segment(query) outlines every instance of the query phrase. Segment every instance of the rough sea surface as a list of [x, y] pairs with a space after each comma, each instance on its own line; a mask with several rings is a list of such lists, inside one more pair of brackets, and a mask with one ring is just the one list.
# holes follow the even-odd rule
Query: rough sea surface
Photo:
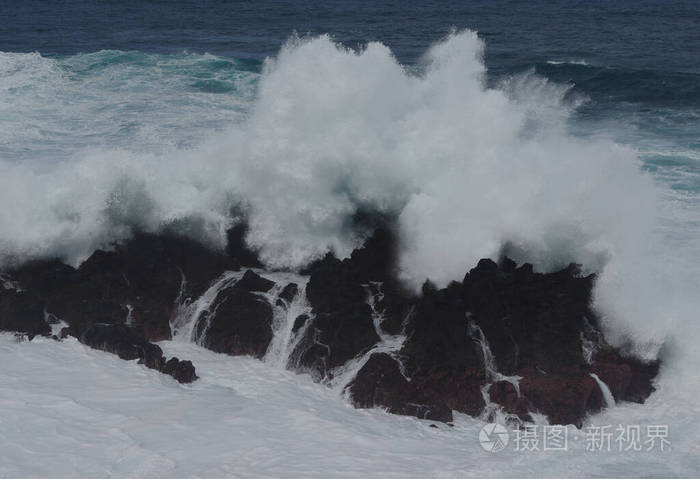
[[357, 210], [396, 214], [405, 246], [399, 265], [407, 284], [417, 285], [428, 277], [440, 284], [459, 278], [480, 258], [504, 251], [545, 271], [573, 260], [600, 274], [594, 297], [610, 338], [640, 356], [664, 359], [657, 391], [644, 406], [619, 405], [592, 420], [594, 425], [668, 425], [671, 450], [592, 452], [573, 442], [568, 452], [484, 452], [478, 444], [479, 421], [464, 417], [452, 428], [433, 429], [421, 421], [352, 409], [338, 394], [269, 364], [218, 356], [191, 345], [163, 344], [192, 358], [203, 380], [189, 387], [71, 342], [15, 343], [4, 335], [0, 349], [4, 389], [0, 398], [0, 477], [308, 477], [359, 476], [510, 477], [535, 474], [545, 477], [695, 477], [700, 466], [699, 339], [700, 293], [700, 6], [696, 1], [376, 2], [348, 1], [312, 5], [303, 2], [83, 1], [46, 2], [27, 0], [0, 4], [0, 266], [28, 258], [57, 255], [73, 263], [135, 230], [179, 229], [213, 245], [221, 245], [234, 211], [246, 211], [251, 225], [249, 240], [270, 267], [296, 269], [328, 251], [345, 256], [364, 239], [348, 225]]

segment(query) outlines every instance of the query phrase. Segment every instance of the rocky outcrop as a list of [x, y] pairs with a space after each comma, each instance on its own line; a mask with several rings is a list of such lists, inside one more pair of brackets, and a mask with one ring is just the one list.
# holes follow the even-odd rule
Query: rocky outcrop
[[488, 392], [490, 401], [501, 406], [504, 412], [508, 414], [514, 415], [524, 421], [531, 421], [532, 419], [529, 413], [530, 405], [529, 401], [519, 392], [520, 386], [518, 383], [518, 388], [510, 381], [504, 380], [500, 380], [493, 383], [489, 388]]
[[659, 361], [645, 362], [635, 358], [623, 355], [609, 347], [595, 353], [592, 370], [601, 380], [607, 384], [616, 401], [626, 401], [638, 403], [643, 403], [650, 394], [654, 391], [653, 382], [659, 371]]
[[[141, 234], [109, 251], [97, 251], [76, 268], [54, 261], [35, 261], [6, 272], [0, 282], [0, 329], [20, 332], [30, 337], [51, 334], [50, 318], [59, 318], [68, 324], [66, 331], [84, 343], [173, 376], [182, 383], [197, 379], [193, 364], [176, 358], [166, 359], [154, 341], [170, 338], [170, 325], [176, 313], [203, 295], [210, 304], [198, 310], [193, 336], [202, 346], [221, 353], [262, 358], [270, 347], [280, 316], [289, 313], [285, 331], [291, 336], [284, 354], [288, 367], [310, 373], [318, 380], [336, 383], [338, 378], [357, 407], [381, 407], [391, 412], [438, 421], [450, 421], [454, 411], [490, 419], [495, 411], [525, 422], [535, 413], [544, 414], [550, 422], [581, 425], [584, 418], [604, 407], [604, 397], [593, 373], [609, 387], [615, 400], [642, 402], [652, 393], [659, 362], [646, 363], [626, 355], [606, 343], [590, 304], [595, 276], [582, 274], [576, 264], [548, 274], [534, 272], [532, 265], [483, 259], [461, 279], [441, 289], [427, 281], [418, 294], [405, 289], [394, 270], [398, 242], [391, 221], [368, 222], [375, 233], [347, 259], [340, 260], [329, 254], [307, 268], [308, 283], [277, 284], [252, 270], [221, 276], [225, 271], [239, 271], [241, 265], [261, 268], [257, 255], [245, 246], [246, 225], [240, 224], [230, 230], [227, 251], [216, 252], [185, 238], [167, 234]], [[289, 308], [304, 294], [311, 309]], [[358, 371], [355, 377], [340, 376], [350, 361]]]
[[44, 304], [37, 296], [30, 292], [24, 291], [20, 291], [10, 288], [5, 288], [0, 284], [0, 330], [17, 332], [25, 334], [30, 339], [37, 335], [48, 335], [51, 331], [51, 326], [45, 321]]
[[[398, 355], [404, 365], [406, 381], [410, 381], [411, 389], [397, 381], [387, 383], [379, 368], [370, 360], [348, 387], [358, 406], [367, 405], [368, 391], [380, 391], [373, 401], [391, 411], [405, 411], [406, 406], [414, 402], [416, 388], [425, 402], [476, 416], [482, 414], [486, 405], [482, 391], [487, 391], [487, 400], [500, 406], [504, 412], [528, 421], [532, 411], [546, 415], [551, 423], [581, 425], [585, 416], [603, 408], [603, 394], [590, 373], [596, 373], [611, 389], [617, 400], [643, 401], [653, 390], [652, 381], [658, 371], [658, 363], [647, 364], [620, 355], [602, 340], [602, 334], [596, 329], [597, 317], [590, 307], [590, 297], [594, 276], [582, 276], [575, 264], [551, 274], [536, 274], [528, 263], [520, 266], [506, 258], [499, 264], [485, 258], [466, 275], [462, 283], [454, 282], [440, 291], [427, 282], [419, 299], [407, 301], [415, 307], [405, 320], [406, 341]], [[596, 336], [598, 352], [591, 362], [585, 357], [583, 340], [593, 332]], [[505, 376], [517, 378], [506, 381], [497, 379]], [[386, 391], [395, 384], [396, 391]], [[519, 389], [511, 381], [519, 381]]]
[[331, 378], [334, 370], [348, 361], [368, 351], [379, 342], [380, 338], [375, 328], [368, 298], [373, 293], [372, 288], [377, 282], [389, 285], [378, 306], [389, 320], [384, 322], [391, 325], [391, 332], [400, 329], [404, 314], [409, 307], [408, 296], [395, 278], [393, 268], [396, 242], [392, 228], [386, 224], [370, 238], [363, 247], [353, 252], [350, 258], [341, 261], [329, 254], [306, 270], [310, 277], [306, 289], [306, 295], [313, 308], [313, 316], [307, 319], [309, 323], [305, 329], [305, 334], [292, 355], [292, 365], [310, 371], [318, 378]]
[[299, 291], [299, 286], [295, 283], [289, 283], [283, 288], [278, 297], [278, 298], [283, 300], [288, 304], [292, 302], [297, 295]]
[[384, 353], [376, 353], [371, 355], [369, 359], [361, 369], [349, 389], [351, 398], [357, 407], [366, 408], [381, 407], [395, 414], [415, 416], [420, 418], [448, 422], [452, 420], [452, 409], [446, 405], [444, 401], [432, 402], [425, 394], [422, 386], [410, 381], [401, 370], [400, 363], [394, 358]]
[[250, 292], [268, 292], [275, 284], [274, 282], [262, 277], [251, 270], [247, 270], [241, 279], [237, 282], [235, 287], [238, 289]]
[[[43, 317], [59, 318], [69, 324], [66, 332], [87, 344], [132, 359], [139, 359], [148, 366], [161, 371], [158, 347], [149, 342], [170, 338], [170, 322], [177, 306], [176, 301], [201, 295], [213, 280], [225, 271], [238, 268], [238, 262], [230, 256], [210, 249], [194, 241], [167, 233], [163, 234], [139, 234], [125, 243], [115, 245], [111, 251], [97, 251], [75, 269], [56, 260], [33, 261], [7, 271], [6, 275], [24, 291], [3, 290], [0, 294], [0, 327], [30, 334], [49, 334], [51, 328]], [[191, 363], [179, 361], [174, 370], [180, 379], [192, 380], [196, 377]]]
[[249, 270], [236, 284], [221, 291], [215, 301], [216, 308], [203, 326], [206, 330], [200, 343], [205, 347], [214, 351], [231, 355], [248, 355], [260, 358], [264, 355], [273, 336], [272, 326], [273, 314], [273, 308], [266, 299], [251, 291], [270, 290], [275, 283], [257, 275]]
[[190, 383], [198, 379], [195, 372], [195, 369], [191, 361], [187, 360], [180, 360], [176, 357], [171, 357], [165, 364], [161, 370], [165, 374], [169, 375], [181, 383]]
[[157, 370], [172, 376], [181, 383], [188, 383], [197, 379], [194, 367], [190, 361], [181, 361], [176, 358], [166, 360], [160, 347], [146, 340], [144, 336], [137, 330], [125, 324], [95, 324], [86, 329], [79, 339], [83, 343], [91, 347], [118, 355], [123, 360], [135, 360], [149, 368]]
[[34, 262], [8, 272], [22, 287], [34, 293], [46, 303], [47, 310], [69, 324], [69, 333], [77, 338], [94, 323], [121, 324], [129, 316], [133, 326], [141, 331], [148, 340], [159, 341], [170, 337], [170, 323], [177, 297], [199, 297], [215, 277], [237, 265], [227, 256], [213, 251], [191, 240], [169, 235], [140, 234], [128, 242], [115, 246], [113, 251], [96, 251], [76, 269], [66, 266], [55, 260]]

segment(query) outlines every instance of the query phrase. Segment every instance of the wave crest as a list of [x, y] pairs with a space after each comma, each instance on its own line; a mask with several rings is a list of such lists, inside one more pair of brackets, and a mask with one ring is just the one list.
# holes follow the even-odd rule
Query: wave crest
[[[3, 258], [32, 255], [59, 255], [77, 262], [93, 249], [129, 236], [134, 228], [156, 231], [176, 225], [221, 246], [225, 231], [235, 219], [230, 212], [244, 210], [251, 225], [247, 239], [270, 267], [295, 269], [330, 251], [346, 257], [364, 238], [349, 226], [355, 213], [369, 210], [398, 216], [403, 246], [399, 264], [403, 277], [415, 286], [428, 277], [440, 285], [459, 277], [481, 257], [495, 257], [505, 248], [520, 261], [532, 261], [543, 271], [574, 261], [600, 273], [607, 292], [599, 297], [599, 305], [622, 315], [638, 314], [638, 308], [619, 307], [620, 302], [634, 302], [640, 279], [619, 283], [607, 272], [638, 271], [637, 262], [653, 253], [646, 239], [652, 237], [657, 192], [650, 178], [640, 171], [635, 152], [605, 140], [575, 138], [567, 132], [567, 119], [579, 100], [570, 97], [568, 87], [553, 84], [529, 72], [490, 89], [486, 84], [482, 42], [471, 30], [452, 33], [425, 53], [420, 73], [408, 72], [382, 43], [370, 43], [358, 52], [337, 45], [327, 36], [290, 40], [275, 59], [266, 60], [255, 100], [246, 119], [212, 135], [198, 147], [137, 154], [133, 149], [85, 149], [70, 160], [42, 166], [1, 162], [0, 191], [0, 248]], [[650, 327], [641, 337], [651, 341], [656, 330]], [[608, 305], [609, 294], [615, 296], [617, 307]]]

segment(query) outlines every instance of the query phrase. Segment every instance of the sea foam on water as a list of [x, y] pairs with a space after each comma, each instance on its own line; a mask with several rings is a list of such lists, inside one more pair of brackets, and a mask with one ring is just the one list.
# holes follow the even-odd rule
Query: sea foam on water
[[[338, 45], [328, 36], [290, 39], [275, 58], [267, 59], [246, 115], [194, 145], [139, 151], [138, 144], [93, 145], [57, 162], [0, 161], [0, 250], [4, 262], [30, 257], [56, 255], [76, 263], [93, 250], [130, 236], [135, 229], [157, 231], [167, 228], [183, 230], [215, 246], [222, 247], [226, 230], [236, 219], [232, 211], [246, 214], [250, 227], [247, 240], [270, 268], [296, 269], [330, 251], [343, 258], [365, 239], [351, 224], [357, 211], [379, 212], [398, 216], [402, 249], [398, 265], [406, 282], [417, 288], [427, 277], [440, 285], [459, 278], [482, 257], [495, 257], [504, 251], [520, 262], [531, 261], [538, 270], [550, 270], [574, 261], [599, 274], [595, 300], [611, 336], [619, 343], [632, 339], [630, 348], [639, 355], [655, 356], [664, 343], [674, 350], [671, 364], [695, 367], [699, 362], [690, 341], [699, 304], [689, 284], [697, 284], [697, 271], [682, 271], [677, 258], [698, 253], [692, 247], [670, 250], [658, 222], [660, 192], [650, 175], [642, 172], [635, 151], [608, 140], [573, 136], [568, 130], [569, 115], [583, 99], [572, 96], [568, 88], [529, 73], [508, 79], [496, 87], [487, 87], [483, 43], [473, 31], [454, 32], [427, 51], [417, 72], [400, 65], [386, 46], [372, 42], [357, 51]], [[34, 54], [29, 63], [41, 82], [81, 80], [51, 73], [57, 66]], [[1, 91], [8, 97], [18, 94], [12, 85]]]

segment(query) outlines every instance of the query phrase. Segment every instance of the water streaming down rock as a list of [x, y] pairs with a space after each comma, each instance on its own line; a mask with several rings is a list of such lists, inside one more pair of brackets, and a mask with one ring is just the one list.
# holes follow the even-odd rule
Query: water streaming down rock
[[[255, 300], [269, 306], [272, 316], [270, 323], [271, 337], [261, 357], [270, 364], [281, 367], [290, 366], [290, 356], [303, 330], [295, 329], [295, 324], [300, 317], [311, 315], [311, 308], [306, 300], [305, 289], [308, 280], [307, 276], [285, 272], [269, 272], [257, 269], [252, 269], [245, 271], [227, 271], [212, 284], [200, 297], [193, 301], [180, 299], [176, 314], [171, 322], [173, 340], [192, 342], [205, 347], [212, 346], [207, 335], [221, 305], [231, 297], [226, 292], [238, 286]], [[270, 281], [269, 289], [264, 285], [260, 291], [254, 285], [251, 291], [246, 291], [250, 286], [240, 284], [250, 272], [265, 281]], [[250, 318], [264, 323], [267, 319], [263, 316]], [[234, 321], [234, 318], [226, 317], [223, 321]], [[233, 312], [227, 310], [226, 315]]]
[[343, 393], [350, 383], [354, 380], [358, 373], [369, 360], [373, 354], [383, 353], [392, 357], [396, 362], [400, 370], [406, 379], [410, 381], [405, 371], [405, 368], [398, 354], [402, 347], [405, 340], [405, 334], [393, 335], [383, 332], [382, 323], [386, 319], [383, 313], [378, 306], [384, 297], [382, 282], [372, 282], [364, 286], [368, 297], [367, 301], [372, 313], [372, 320], [376, 333], [380, 340], [375, 346], [339, 367], [333, 371], [329, 383], [333, 388]]
[[599, 344], [603, 341], [600, 332], [593, 327], [588, 318], [584, 317], [583, 320], [583, 330], [580, 335], [581, 339], [581, 345], [583, 358], [588, 365], [592, 364], [594, 360], [595, 355], [599, 348]]
[[268, 292], [264, 294], [270, 304], [274, 305], [273, 314], [273, 337], [264, 358], [266, 362], [279, 367], [290, 368], [290, 357], [303, 332], [303, 327], [299, 327], [300, 318], [309, 318], [312, 313], [305, 292], [308, 276], [290, 273], [277, 272], [264, 275], [275, 282], [275, 286]]
[[[262, 359], [273, 366], [304, 371], [295, 361], [293, 355], [296, 347], [310, 326], [309, 318], [313, 315], [311, 307], [306, 297], [306, 286], [310, 277], [297, 274], [284, 272], [269, 272], [255, 269], [255, 273], [275, 283], [268, 291], [257, 291], [252, 293], [272, 307], [272, 338]], [[243, 272], [228, 271], [217, 279], [200, 297], [193, 301], [182, 300], [171, 324], [174, 340], [192, 342], [207, 347], [207, 333], [220, 305], [224, 299], [221, 295], [227, 288], [234, 288], [244, 275]], [[372, 312], [372, 320], [376, 333], [380, 340], [376, 345], [342, 365], [333, 369], [323, 381], [339, 393], [344, 393], [347, 387], [373, 354], [384, 353], [393, 357], [403, 375], [410, 381], [405, 372], [405, 368], [398, 354], [406, 338], [403, 334], [394, 335], [386, 333], [381, 326], [385, 317], [379, 305], [384, 296], [381, 282], [372, 282], [364, 286], [367, 295], [366, 300]], [[291, 290], [296, 290], [294, 294], [287, 293]]]
[[528, 264], [519, 268], [511, 261], [494, 262], [484, 259], [459, 282], [441, 290], [427, 282], [418, 296], [402, 288], [391, 269], [392, 247], [397, 244], [389, 229], [378, 233], [344, 261], [329, 255], [308, 268], [308, 276], [255, 268], [241, 270], [236, 255], [215, 253], [174, 237], [141, 236], [111, 252], [97, 252], [77, 269], [54, 262], [31, 264], [7, 276], [27, 288], [29, 297], [3, 288], [0, 305], [10, 316], [24, 300], [33, 300], [35, 317], [26, 319], [27, 326], [4, 324], [5, 329], [30, 331], [33, 324], [41, 335], [50, 333], [47, 311], [67, 321], [69, 332], [90, 346], [129, 358], [142, 357], [144, 363], [186, 382], [197, 378], [190, 363], [181, 374], [167, 364], [152, 341], [163, 341], [162, 329], [177, 342], [191, 342], [221, 354], [253, 356], [274, 367], [310, 373], [312, 378], [347, 396], [356, 407], [382, 407], [390, 412], [450, 423], [454, 411], [508, 424], [538, 420], [537, 411], [554, 423], [581, 425], [582, 418], [612, 402], [591, 372], [607, 384], [616, 399], [642, 402], [654, 389], [650, 383], [659, 366], [636, 363], [618, 354], [601, 337], [595, 316], [586, 323], [592, 277], [581, 277], [572, 266], [552, 274], [536, 274]]
[[519, 384], [521, 376], [506, 376], [498, 372], [496, 363], [488, 342], [481, 328], [470, 319], [470, 313], [466, 314], [471, 338], [479, 344], [482, 355], [484, 368], [487, 380], [487, 383], [482, 386], [481, 391], [485, 405], [480, 417], [486, 421], [517, 426], [523, 422], [518, 415], [506, 412], [502, 405], [492, 401], [490, 391], [494, 384], [498, 382], [504, 381], [512, 385], [519, 399], [521, 396]]
[[181, 292], [177, 300], [177, 310], [170, 323], [173, 340], [198, 343], [200, 346], [208, 327], [208, 322], [212, 314], [216, 312], [217, 305], [216, 301], [221, 291], [226, 288], [233, 285], [243, 276], [243, 272], [227, 271], [210, 286], [200, 297], [193, 301], [188, 298], [182, 298], [182, 292], [186, 283], [186, 279], [183, 273]]
[[599, 387], [603, 396], [604, 402], [605, 407], [609, 408], [615, 406], [616, 403], [613, 395], [609, 387], [599, 378], [597, 374], [593, 373], [590, 373], [590, 376], [595, 380]]

